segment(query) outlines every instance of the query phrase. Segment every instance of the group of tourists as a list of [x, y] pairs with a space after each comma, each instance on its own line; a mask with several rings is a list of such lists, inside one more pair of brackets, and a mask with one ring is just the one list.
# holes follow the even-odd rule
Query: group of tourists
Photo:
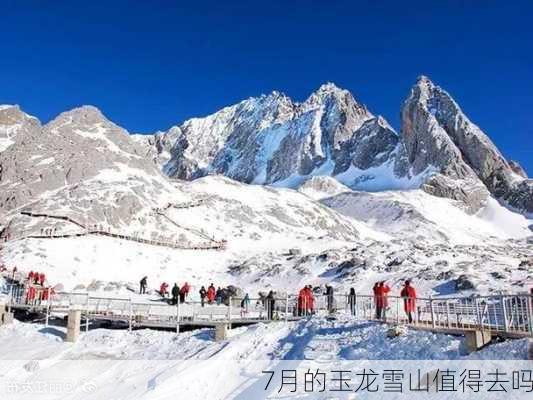
[[51, 296], [55, 293], [53, 288], [45, 286], [46, 279], [46, 275], [42, 272], [38, 272], [30, 271], [27, 276], [26, 283], [26, 304], [34, 304], [39, 303], [43, 301], [48, 301]]
[[[48, 301], [55, 292], [53, 288], [46, 285], [46, 277], [45, 273], [31, 270], [28, 274], [21, 276], [23, 277], [17, 276], [18, 269], [15, 265], [9, 274], [8, 279], [10, 279], [12, 286], [11, 291], [13, 296], [18, 297], [18, 301], [22, 301], [29, 305], [34, 305], [39, 304], [43, 301]], [[8, 267], [0, 263], [0, 272], [8, 272]]]
[[[385, 281], [375, 282], [373, 287], [373, 291], [376, 314], [376, 319], [386, 321], [386, 314], [389, 304], [388, 295], [391, 289], [386, 283]], [[413, 323], [413, 313], [415, 312], [416, 302], [416, 290], [412, 285], [410, 280], [406, 280], [400, 294], [403, 299], [405, 312], [409, 323]]]
[[[163, 299], [168, 300], [169, 304], [174, 305], [185, 302], [191, 290], [191, 286], [186, 281], [181, 287], [175, 282], [173, 286], [169, 293], [169, 284], [166, 282], [162, 282], [159, 289], [159, 293]], [[143, 287], [143, 282], [141, 279], [141, 287], [140, 294], [144, 294], [146, 290], [146, 286]], [[142, 278], [146, 280], [146, 277]]]
[[[325, 290], [318, 287], [314, 288], [310, 285], [307, 285], [299, 291], [297, 302], [297, 316], [306, 316], [314, 314], [316, 305], [315, 295], [324, 295], [326, 302], [326, 309], [330, 314], [334, 312], [336, 307], [333, 287], [330, 285], [326, 285]], [[386, 314], [389, 304], [388, 296], [391, 290], [385, 281], [375, 282], [373, 289], [373, 293], [375, 310], [375, 318], [379, 320], [386, 320]], [[413, 316], [416, 306], [416, 292], [410, 280], [406, 280], [400, 294], [403, 299], [405, 312], [409, 323], [413, 323]], [[347, 296], [347, 301], [352, 315], [356, 315], [357, 301], [357, 296], [354, 287], [351, 287]]]
[[[326, 308], [329, 314], [333, 314], [336, 309], [334, 290], [332, 285], [326, 284], [324, 288], [307, 285], [300, 290], [298, 294], [295, 315], [300, 316], [309, 316], [315, 313], [317, 295], [323, 295], [326, 303]], [[216, 287], [212, 282], [207, 288], [203, 284], [199, 290], [200, 303], [202, 307], [214, 304], [219, 305], [223, 304], [228, 305], [228, 299], [232, 296], [229, 288]], [[373, 292], [376, 319], [385, 321], [389, 302], [390, 287], [384, 280], [374, 283]], [[176, 282], [170, 291], [168, 283], [162, 282], [159, 289], [159, 294], [171, 304], [184, 303], [189, 295], [191, 287], [187, 281], [180, 287]], [[413, 323], [413, 315], [416, 303], [416, 292], [410, 280], [406, 280], [400, 294], [404, 301], [404, 309], [409, 323]], [[275, 317], [275, 307], [276, 301], [274, 292], [270, 291], [267, 295], [261, 294], [258, 303], [266, 312], [269, 319]], [[356, 302], [357, 296], [354, 288], [351, 287], [347, 296], [347, 300], [351, 314], [355, 316], [357, 306]], [[249, 313], [250, 298], [247, 292], [241, 299], [241, 316], [245, 317]], [[140, 294], [146, 294], [147, 278], [145, 275], [140, 282]]]
[[35, 285], [39, 285], [43, 287], [44, 287], [45, 282], [46, 278], [45, 274], [41, 272], [38, 272], [30, 271], [27, 276], [27, 278], [28, 282], [32, 283]]

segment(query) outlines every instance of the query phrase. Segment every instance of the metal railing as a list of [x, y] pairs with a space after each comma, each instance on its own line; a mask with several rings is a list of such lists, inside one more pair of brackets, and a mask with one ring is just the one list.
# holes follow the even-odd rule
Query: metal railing
[[[404, 307], [406, 299], [398, 296], [390, 296], [380, 299], [370, 295], [350, 295], [340, 294], [332, 296], [314, 294], [312, 298], [299, 298], [295, 295], [278, 296], [273, 299], [262, 298], [251, 298], [245, 303], [242, 298], [232, 297], [226, 298], [219, 302], [187, 301], [173, 305], [169, 304], [165, 301], [138, 301], [127, 298], [122, 298], [95, 296], [88, 293], [53, 293], [52, 289], [37, 288], [33, 298], [28, 298], [28, 287], [10, 283], [8, 307], [17, 308], [37, 309], [47, 313], [47, 318], [53, 313], [65, 313], [72, 308], [80, 308], [87, 319], [107, 319], [127, 322], [130, 328], [136, 326], [175, 327], [178, 331], [180, 324], [208, 325], [220, 322], [227, 323], [238, 323], [258, 321], [292, 320], [315, 315], [322, 316], [340, 314], [358, 320], [378, 320], [389, 323], [408, 324], [436, 330], [463, 331], [476, 329], [511, 335], [529, 336], [533, 337], [533, 296], [526, 294], [507, 294], [484, 296], [437, 298], [416, 298], [410, 322]], [[382, 306], [379, 314], [377, 304]]]

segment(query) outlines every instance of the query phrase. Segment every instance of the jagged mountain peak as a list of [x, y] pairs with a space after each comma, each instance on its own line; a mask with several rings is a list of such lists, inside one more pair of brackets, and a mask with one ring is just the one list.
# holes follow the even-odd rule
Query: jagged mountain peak
[[111, 121], [105, 117], [103, 113], [96, 107], [91, 105], [83, 105], [61, 113], [45, 125], [48, 127], [54, 127], [59, 125], [72, 124], [94, 125], [100, 123], [111, 124]]
[[[518, 182], [521, 174], [516, 172], [503, 156], [497, 147], [483, 131], [468, 118], [450, 94], [432, 82], [426, 77], [421, 77], [413, 87], [402, 108], [402, 132], [410, 162], [415, 173], [431, 168], [439, 175], [432, 178], [425, 186], [430, 193], [465, 201], [469, 204], [473, 212], [485, 203], [487, 189], [495, 197], [506, 202], [514, 208], [530, 213], [533, 212], [532, 184]], [[478, 189], [466, 191], [465, 186]], [[477, 193], [473, 198], [471, 193]]]
[[335, 83], [331, 82], [327, 82], [319, 86], [319, 88], [314, 92], [317, 94], [340, 94], [342, 95], [348, 93], [349, 91], [338, 86]]
[[352, 112], [360, 116], [360, 118], [367, 119], [372, 117], [372, 115], [368, 110], [365, 105], [358, 101], [349, 90], [338, 87], [337, 85], [331, 82], [328, 82], [323, 84], [306, 99], [301, 106], [304, 111], [317, 107], [328, 106], [330, 107], [336, 105], [341, 108], [346, 110], [351, 109]]
[[13, 108], [15, 108], [20, 109], [19, 105], [13, 104], [0, 104], [0, 112]]
[[10, 105], [6, 104], [4, 105], [0, 105], [0, 125], [8, 125], [17, 124], [30, 119], [38, 122], [37, 118], [36, 118], [26, 113], [21, 109], [19, 105]]
[[[27, 136], [29, 134], [35, 129], [39, 129], [41, 125], [40, 121], [36, 118], [26, 113], [17, 105], [0, 105], [0, 152], [4, 151], [16, 143], [17, 137]], [[0, 175], [1, 173], [1, 164], [0, 166]]]

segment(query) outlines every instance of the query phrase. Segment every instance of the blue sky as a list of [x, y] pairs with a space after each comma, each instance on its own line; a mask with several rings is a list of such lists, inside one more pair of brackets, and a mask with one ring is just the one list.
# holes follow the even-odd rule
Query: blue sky
[[424, 74], [451, 93], [469, 116], [495, 141], [506, 157], [516, 159], [533, 175], [533, 1], [334, 1], [173, 1], [34, 1], [0, 0], [0, 103], [14, 103], [46, 122], [60, 112], [82, 104], [95, 104], [113, 121], [134, 132], [150, 132], [165, 129], [190, 117], [206, 115], [248, 97], [278, 89], [296, 100], [303, 100], [322, 83], [330, 81], [349, 90], [374, 113], [383, 115], [398, 129], [400, 106], [418, 75]]

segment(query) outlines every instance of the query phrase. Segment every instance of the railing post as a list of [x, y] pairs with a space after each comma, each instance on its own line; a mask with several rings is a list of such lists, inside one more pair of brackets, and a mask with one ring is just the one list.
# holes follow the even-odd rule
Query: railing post
[[51, 292], [49, 287], [47, 290], [48, 293], [47, 300], [48, 298], [46, 310], [45, 327], [46, 325], [48, 328], [49, 323], [49, 319], [51, 304]]
[[476, 296], [474, 299], [476, 314], [478, 325], [479, 329], [482, 329], [483, 325], [483, 314], [484, 313], [480, 312], [479, 305], [479, 298]]
[[180, 328], [179, 324], [180, 322], [180, 303], [179, 298], [176, 305], [176, 333], [179, 334]]
[[349, 296], [348, 294], [344, 294], [344, 302], [345, 306], [344, 309], [345, 313], [347, 313], [351, 315], [351, 309], [349, 300]]
[[507, 312], [505, 303], [505, 299], [503, 295], [500, 295], [500, 300], [502, 308], [503, 317], [504, 321], [504, 332], [508, 332], [509, 329], [507, 317]]
[[289, 296], [287, 292], [286, 296], [285, 313], [285, 323], [288, 323], [288, 319], [289, 303]]
[[430, 304], [431, 320], [432, 326], [435, 330], [436, 325], [435, 324], [435, 318], [434, 311], [433, 300], [430, 296]]
[[450, 328], [450, 314], [449, 301], [447, 300], [445, 300], [446, 307], [447, 323], [447, 327]]
[[129, 317], [128, 322], [129, 324], [128, 329], [130, 333], [132, 331], [133, 313], [132, 301], [130, 297], [129, 304]]
[[[353, 308], [354, 306], [354, 311], [352, 317], [355, 317], [355, 320], [358, 320], [358, 298], [357, 294], [355, 294], [354, 299], [354, 303]], [[350, 311], [351, 313], [351, 310]]]
[[533, 296], [529, 295], [530, 296], [526, 296], [526, 308], [528, 324], [529, 331], [530, 335], [533, 335]]
[[10, 285], [9, 298], [9, 300], [7, 304], [7, 311], [10, 312], [13, 304], [13, 297], [14, 275], [13, 273], [13, 278]]
[[228, 328], [231, 329], [231, 320], [232, 302], [232, 298], [233, 297], [229, 296], [228, 301]]
[[396, 318], [397, 324], [399, 324], [400, 316], [400, 298], [396, 297], [395, 299], [396, 301]]
[[86, 304], [86, 319], [85, 332], [88, 332], [89, 328], [89, 293], [87, 293]]

